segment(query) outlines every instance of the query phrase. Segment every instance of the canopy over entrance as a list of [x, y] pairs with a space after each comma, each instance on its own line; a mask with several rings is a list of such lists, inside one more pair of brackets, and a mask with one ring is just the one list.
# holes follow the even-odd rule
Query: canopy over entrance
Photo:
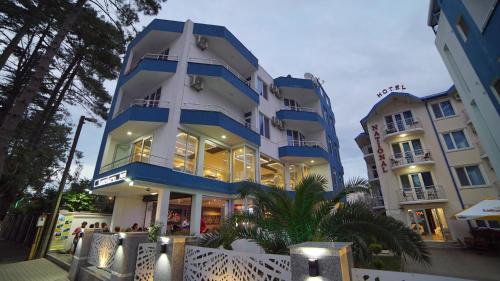
[[500, 200], [483, 200], [475, 205], [461, 212], [456, 214], [455, 217], [458, 220], [496, 220], [500, 221]]

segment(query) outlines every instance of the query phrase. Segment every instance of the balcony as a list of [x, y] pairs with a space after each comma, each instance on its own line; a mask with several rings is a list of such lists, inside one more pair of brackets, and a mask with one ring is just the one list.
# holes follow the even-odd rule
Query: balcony
[[401, 191], [400, 196], [400, 205], [411, 204], [421, 204], [430, 203], [447, 202], [448, 200], [442, 186], [438, 185], [431, 185], [433, 186], [417, 187], [412, 188]]
[[183, 103], [182, 106], [180, 122], [181, 123], [214, 139], [219, 140], [229, 145], [235, 145], [247, 142], [250, 142], [257, 145], [260, 145], [260, 136], [255, 126], [248, 122], [242, 117], [240, 117], [220, 106], [216, 105], [208, 105], [192, 103]]
[[291, 163], [306, 163], [306, 159], [310, 163], [314, 163], [318, 164], [325, 163], [329, 162], [330, 156], [327, 149], [321, 142], [315, 141], [300, 141], [291, 141], [285, 142], [281, 144], [278, 151], [279, 157]]
[[417, 150], [415, 151], [401, 153], [391, 156], [391, 167], [393, 170], [401, 168], [407, 167], [414, 168], [412, 167], [418, 165], [435, 164], [430, 150]]
[[190, 75], [195, 75], [201, 77], [203, 82], [203, 89], [207, 89], [219, 94], [225, 99], [227, 99], [237, 106], [244, 108], [249, 108], [259, 104], [259, 95], [251, 85], [251, 83], [243, 76], [223, 61], [219, 60], [204, 58], [189, 58], [187, 73]]
[[137, 162], [149, 164], [159, 166], [166, 167], [168, 162], [168, 158], [151, 155], [140, 154], [138, 155], [131, 155], [115, 160], [112, 162], [101, 166], [100, 170], [100, 174], [110, 171], [114, 169], [119, 168], [131, 163]]
[[373, 209], [380, 209], [385, 207], [383, 197], [379, 195], [372, 195], [371, 198], [371, 202], [370, 202]]
[[409, 118], [395, 122], [387, 123], [384, 127], [384, 140], [387, 140], [391, 138], [396, 136], [405, 137], [412, 134], [423, 133], [424, 131], [422, 124], [418, 119], [414, 118]]
[[308, 132], [324, 130], [327, 131], [331, 131], [331, 128], [318, 113], [314, 108], [300, 107], [295, 107], [283, 106], [280, 110], [276, 112], [276, 117], [282, 120], [286, 120], [286, 124], [302, 132]]
[[376, 169], [369, 169], [368, 172], [368, 180], [371, 181], [375, 181], [379, 180], [379, 176], [378, 173]]
[[111, 134], [117, 135], [115, 131], [117, 128], [120, 134], [124, 132], [133, 131], [135, 135], [140, 135], [153, 130], [167, 122], [168, 122], [169, 111], [168, 107], [169, 103], [164, 101], [152, 100], [136, 99], [127, 104], [124, 105], [114, 114], [113, 119], [109, 120], [107, 124], [107, 131], [112, 132]]

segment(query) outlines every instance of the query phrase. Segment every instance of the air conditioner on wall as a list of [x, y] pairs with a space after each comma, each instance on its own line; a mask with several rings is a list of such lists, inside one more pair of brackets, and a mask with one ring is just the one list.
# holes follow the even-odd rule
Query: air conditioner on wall
[[280, 122], [280, 120], [276, 117], [272, 117], [271, 122], [271, 123], [274, 127], [278, 127]]
[[194, 76], [190, 76], [190, 86], [194, 89], [199, 92], [199, 91], [203, 90], [204, 86], [203, 79], [201, 77], [192, 75]]
[[200, 35], [199, 35], [197, 36], [196, 37], [196, 46], [202, 50], [202, 51], [208, 48], [208, 40], [207, 38]]
[[461, 98], [458, 93], [454, 93], [453, 96], [454, 99], [458, 101], [461, 101]]
[[280, 121], [277, 127], [278, 127], [279, 130], [284, 131], [285, 129], [285, 122], [282, 120], [278, 120]]

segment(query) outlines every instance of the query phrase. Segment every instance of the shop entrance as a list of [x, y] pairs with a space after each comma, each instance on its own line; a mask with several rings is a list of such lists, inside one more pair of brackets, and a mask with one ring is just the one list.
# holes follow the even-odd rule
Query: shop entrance
[[424, 240], [445, 241], [449, 239], [449, 231], [444, 212], [442, 208], [434, 208], [430, 209], [412, 209], [408, 210], [409, 220], [410, 224], [410, 228], [419, 234], [422, 238]]
[[192, 195], [172, 192], [170, 195], [169, 207], [167, 223], [167, 229], [171, 234], [184, 235], [190, 235], [191, 213], [192, 199]]
[[203, 196], [202, 209], [202, 220], [200, 226], [200, 232], [203, 233], [217, 231], [220, 229], [221, 222], [225, 215], [225, 208], [227, 208], [227, 200], [222, 198], [213, 197], [207, 196]]

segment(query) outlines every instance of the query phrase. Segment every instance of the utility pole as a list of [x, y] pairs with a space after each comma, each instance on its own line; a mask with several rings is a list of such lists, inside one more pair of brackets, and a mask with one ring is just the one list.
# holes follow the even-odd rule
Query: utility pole
[[84, 116], [81, 116], [75, 133], [73, 141], [64, 170], [62, 176], [59, 186], [58, 191], [57, 198], [55, 203], [49, 225], [41, 246], [41, 250], [38, 256], [41, 258], [45, 256], [48, 250], [52, 235], [55, 229], [56, 224], [58, 216], [60, 206], [62, 199], [64, 189], [73, 159], [74, 155], [83, 124], [87, 121], [94, 122], [98, 121], [94, 118], [88, 118]]

